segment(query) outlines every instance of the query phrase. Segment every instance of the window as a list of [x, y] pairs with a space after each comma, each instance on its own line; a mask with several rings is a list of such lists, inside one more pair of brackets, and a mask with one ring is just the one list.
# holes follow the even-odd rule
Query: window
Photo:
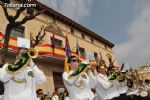
[[107, 50], [107, 45], [105, 45], [105, 49]]
[[55, 38], [51, 38], [51, 42], [54, 47], [62, 47], [62, 40], [60, 40]]
[[91, 39], [91, 43], [94, 43], [94, 41], [92, 37]]
[[11, 31], [11, 36], [18, 37], [23, 37], [23, 35], [25, 28], [24, 26], [20, 26], [13, 28]]
[[79, 46], [79, 51], [81, 56], [85, 57], [85, 49], [80, 47]]
[[56, 23], [56, 19], [54, 18], [53, 18], [53, 23], [57, 24]]
[[81, 35], [83, 40], [84, 38], [85, 40], [85, 34], [82, 33]]
[[74, 29], [70, 27], [70, 30], [71, 34], [75, 35], [74, 34]]
[[98, 55], [95, 51], [94, 53], [94, 57], [97, 62], [99, 60]]

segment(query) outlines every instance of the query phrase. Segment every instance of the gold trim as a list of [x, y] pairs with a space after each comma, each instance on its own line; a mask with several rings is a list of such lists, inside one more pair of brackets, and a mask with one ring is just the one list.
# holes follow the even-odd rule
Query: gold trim
[[78, 83], [80, 84], [76, 84], [76, 81], [74, 84], [75, 86], [80, 88], [85, 86], [84, 85], [84, 84], [82, 80]]
[[12, 80], [13, 82], [21, 84], [22, 83], [26, 83], [27, 82], [25, 78], [21, 79], [22, 80], [17, 79], [14, 77], [12, 77]]

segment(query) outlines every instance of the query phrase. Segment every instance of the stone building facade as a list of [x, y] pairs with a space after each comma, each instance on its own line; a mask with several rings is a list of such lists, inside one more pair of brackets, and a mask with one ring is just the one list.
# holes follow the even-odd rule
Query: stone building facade
[[[35, 48], [40, 51], [39, 52], [39, 57], [34, 60], [35, 62], [41, 70], [43, 70], [47, 78], [47, 82], [43, 85], [37, 86], [47, 91], [49, 88], [53, 91], [55, 87], [63, 87], [63, 84], [61, 75], [64, 70], [65, 46], [65, 39], [66, 35], [68, 36], [70, 47], [73, 55], [77, 55], [76, 52], [76, 45], [78, 40], [80, 54], [80, 58], [82, 59], [86, 59], [86, 53], [89, 52], [94, 52], [94, 56], [97, 61], [100, 57], [100, 52], [105, 62], [106, 60], [106, 64], [110, 64], [106, 55], [110, 54], [114, 60], [115, 58], [115, 54], [114, 56], [113, 50], [114, 44], [102, 37], [96, 33], [93, 32], [81, 25], [63, 15], [52, 9], [37, 1], [36, 2], [37, 6], [36, 11], [37, 12], [42, 9], [46, 9], [46, 12], [38, 16], [34, 19], [29, 21], [23, 25], [20, 26], [15, 28], [11, 31], [11, 36], [9, 44], [9, 55], [12, 55], [7, 57], [7, 61], [12, 62], [16, 59], [14, 59], [18, 46], [17, 48], [17, 37], [20, 37], [30, 39], [32, 33], [33, 37], [40, 31], [41, 27], [45, 26], [44, 27], [45, 31], [44, 29], [42, 32], [46, 31], [46, 34], [43, 40], [42, 44], [41, 44]], [[0, 7], [0, 38], [3, 38], [5, 33], [6, 26], [8, 22], [6, 18], [3, 10], [1, 6]], [[13, 15], [17, 12], [15, 8], [8, 8], [8, 12]], [[20, 17], [16, 20], [20, 21], [27, 13], [26, 12], [22, 12]], [[3, 41], [0, 42], [1, 47], [2, 47]], [[117, 65], [117, 60], [113, 63]]]

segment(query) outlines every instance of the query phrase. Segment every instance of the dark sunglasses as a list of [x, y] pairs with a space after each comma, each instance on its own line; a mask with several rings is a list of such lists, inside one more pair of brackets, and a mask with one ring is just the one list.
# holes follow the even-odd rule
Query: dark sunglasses
[[78, 59], [72, 59], [74, 60], [70, 60], [73, 62], [79, 62]]

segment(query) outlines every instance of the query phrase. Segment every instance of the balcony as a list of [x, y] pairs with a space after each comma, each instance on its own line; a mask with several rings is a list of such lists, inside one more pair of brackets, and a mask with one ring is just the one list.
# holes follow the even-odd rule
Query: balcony
[[[64, 61], [65, 56], [66, 58], [66, 53], [64, 48], [63, 48], [52, 46], [52, 44], [40, 44], [34, 48], [37, 49], [39, 53], [39, 54], [38, 58], [35, 58], [41, 61], [51, 62], [58, 63], [62, 64]], [[16, 53], [18, 49], [17, 42], [17, 37], [14, 37], [10, 36], [9, 44], [8, 49], [8, 54], [14, 56], [15, 56]], [[3, 41], [0, 41], [0, 46], [1, 48], [0, 50], [4, 49], [3, 48]], [[0, 40], [3, 38], [4, 38], [4, 34], [0, 33]], [[77, 56], [76, 52], [72, 52], [71, 51], [72, 55], [76, 55]], [[79, 57], [83, 60], [84, 58], [81, 56]]]

